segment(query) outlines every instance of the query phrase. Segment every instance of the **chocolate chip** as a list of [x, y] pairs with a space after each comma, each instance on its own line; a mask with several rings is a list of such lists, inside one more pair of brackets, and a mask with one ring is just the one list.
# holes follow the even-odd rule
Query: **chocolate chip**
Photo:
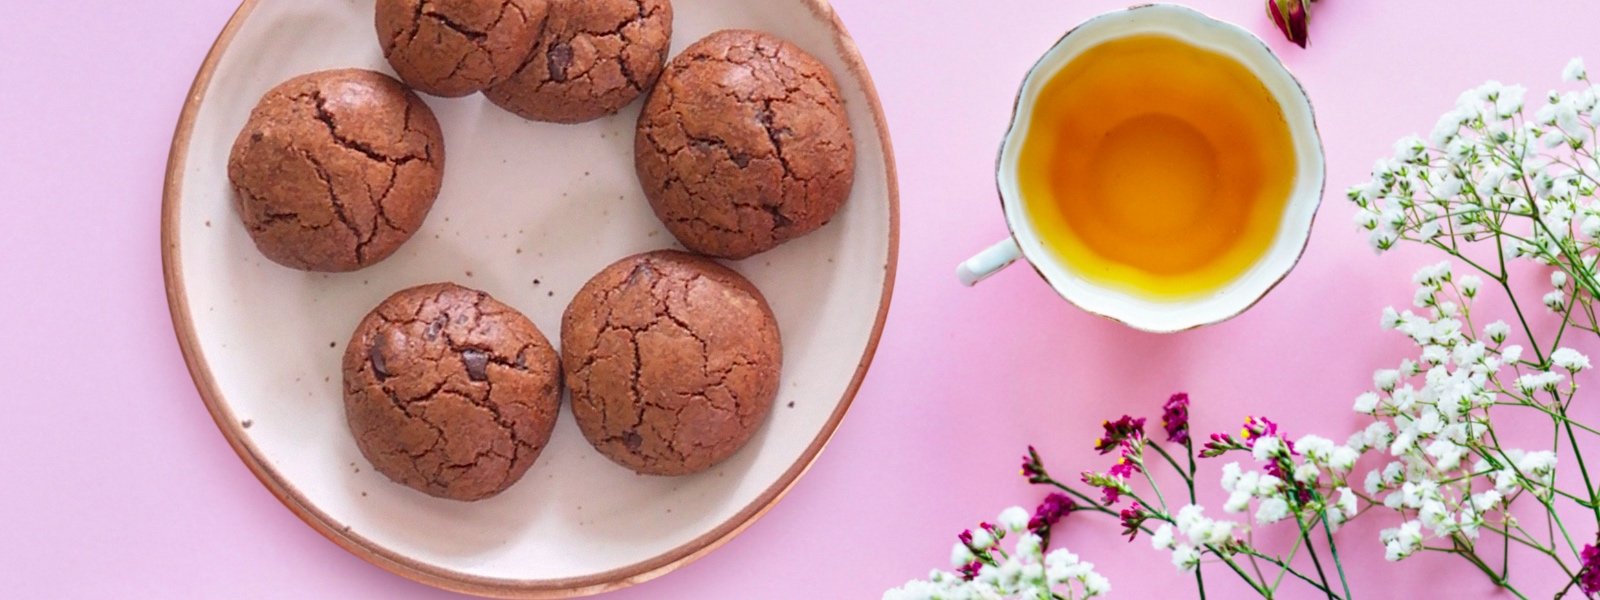
[[654, 279], [654, 270], [648, 261], [639, 261], [629, 275], [624, 285], [632, 285], [636, 283], [641, 276], [648, 280]]
[[383, 353], [384, 337], [380, 335], [374, 339], [373, 343], [369, 348], [369, 359], [373, 372], [381, 382], [391, 375], [386, 368], [385, 360]]
[[642, 444], [642, 438], [637, 432], [630, 430], [625, 433], [623, 437], [623, 442], [630, 452], [637, 452]]
[[474, 381], [487, 381], [487, 373], [486, 369], [488, 361], [488, 356], [484, 351], [476, 349], [467, 349], [462, 351], [462, 359], [465, 365], [470, 379]]
[[519, 351], [514, 362], [515, 366], [520, 370], [526, 370], [526, 348]]
[[567, 70], [571, 65], [573, 57], [573, 50], [569, 44], [557, 43], [551, 46], [547, 52], [547, 66], [551, 82], [564, 82], [567, 78]]
[[447, 316], [441, 314], [430, 323], [424, 334], [426, 340], [431, 341], [436, 340], [440, 332], [448, 320]]

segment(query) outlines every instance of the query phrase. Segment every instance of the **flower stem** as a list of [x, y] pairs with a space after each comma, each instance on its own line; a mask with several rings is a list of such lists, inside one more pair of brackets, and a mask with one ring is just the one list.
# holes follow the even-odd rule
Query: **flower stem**
[[1337, 548], [1330, 525], [1327, 520], [1326, 507], [1324, 502], [1319, 508], [1319, 517], [1327, 538], [1328, 546], [1339, 576], [1340, 582], [1346, 599], [1353, 598], [1348, 585], [1348, 580], [1342, 567], [1342, 563], [1337, 552]]
[[1329, 598], [1335, 597], [1329, 589], [1331, 587], [1329, 583], [1313, 543], [1311, 542], [1306, 525], [1298, 513], [1295, 513], [1295, 520], [1300, 532], [1301, 537], [1310, 556], [1318, 576], [1322, 583], [1321, 589], [1327, 594]]

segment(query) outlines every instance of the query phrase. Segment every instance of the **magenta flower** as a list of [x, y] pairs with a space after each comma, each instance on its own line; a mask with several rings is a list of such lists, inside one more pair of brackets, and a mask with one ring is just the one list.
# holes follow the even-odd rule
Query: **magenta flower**
[[1034, 484], [1045, 483], [1049, 481], [1049, 476], [1044, 467], [1042, 461], [1034, 447], [1030, 445], [1027, 449], [1027, 453], [1022, 460], [1021, 473], [1029, 482]]
[[1130, 542], [1135, 539], [1146, 519], [1150, 518], [1150, 513], [1144, 509], [1140, 503], [1134, 502], [1128, 507], [1119, 512], [1119, 520], [1124, 529], [1123, 533], [1127, 535]]
[[1590, 596], [1600, 592], [1600, 548], [1593, 544], [1586, 544], [1580, 554], [1582, 566], [1578, 574], [1578, 584], [1581, 591]]
[[1133, 437], [1143, 438], [1145, 419], [1124, 415], [1115, 421], [1107, 421], [1102, 423], [1104, 433], [1102, 437], [1095, 442], [1095, 449], [1102, 454], [1107, 454], [1120, 445], [1123, 440]]
[[975, 560], [962, 566], [958, 570], [958, 574], [963, 580], [970, 581], [976, 578], [981, 570], [982, 564], [979, 560]]
[[1028, 525], [1030, 531], [1037, 533], [1050, 527], [1072, 511], [1076, 509], [1076, 503], [1069, 497], [1058, 492], [1049, 494], [1037, 507]]
[[1101, 474], [1088, 471], [1084, 471], [1081, 476], [1083, 482], [1091, 486], [1100, 488], [1103, 495], [1103, 503], [1108, 506], [1116, 504], [1120, 499], [1121, 495], [1126, 487], [1125, 479], [1114, 477], [1108, 474]]
[[1164, 406], [1161, 423], [1167, 435], [1168, 441], [1181, 444], [1188, 444], [1190, 437], [1188, 424], [1189, 418], [1188, 414], [1189, 398], [1188, 394], [1180, 392], [1172, 395]]
[[1310, 18], [1310, 7], [1312, 0], [1268, 0], [1268, 11], [1275, 24], [1287, 39], [1305, 49], [1309, 39], [1308, 26]]
[[1060, 493], [1051, 493], [1039, 504], [1028, 524], [1029, 530], [1037, 535], [1044, 541], [1044, 545], [1048, 546], [1052, 529], [1061, 519], [1071, 512], [1076, 509], [1076, 503], [1069, 497]]

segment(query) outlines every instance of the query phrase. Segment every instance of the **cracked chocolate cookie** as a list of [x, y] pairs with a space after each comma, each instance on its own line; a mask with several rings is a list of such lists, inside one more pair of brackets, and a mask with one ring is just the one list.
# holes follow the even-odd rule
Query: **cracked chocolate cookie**
[[729, 30], [712, 34], [687, 48], [670, 62], [648, 98], [639, 119], [635, 141], [635, 167], [651, 207], [673, 235], [689, 250], [717, 257], [741, 260], [825, 226], [850, 194], [856, 161], [849, 120], [831, 73], [813, 57], [787, 41], [760, 32]]
[[769, 412], [778, 388], [782, 360], [778, 325], [764, 297], [746, 278], [708, 259], [676, 251], [658, 251], [628, 257], [605, 268], [580, 290], [564, 313], [561, 332], [562, 360], [570, 390], [573, 414], [586, 438], [606, 457], [641, 474], [680, 475], [704, 471], [732, 455], [748, 441]]
[[526, 60], [544, 27], [547, 7], [546, 0], [377, 0], [376, 5], [376, 30], [384, 55], [401, 79], [413, 88], [436, 96], [455, 97], [475, 93], [510, 77]]
[[561, 375], [559, 357], [538, 328], [524, 316], [485, 293], [448, 283], [412, 287], [394, 294], [371, 311], [358, 325], [343, 356], [344, 399], [349, 426], [361, 451], [377, 470], [392, 480], [437, 497], [468, 501], [497, 495], [521, 478], [547, 444], [559, 410]]
[[490, 87], [484, 94], [494, 103], [527, 119], [561, 123], [585, 122], [616, 113], [648, 90], [658, 77], [668, 54], [672, 27], [672, 9], [668, 0], [551, 0], [544, 32], [523, 67], [507, 81]]
[[391, 77], [367, 70], [343, 69], [306, 74], [289, 80], [268, 91], [253, 110], [233, 146], [228, 163], [229, 178], [235, 191], [237, 211], [257, 248], [270, 260], [295, 269], [331, 272], [355, 270], [379, 262], [397, 250], [421, 226], [442, 185], [445, 154], [441, 130], [433, 113], [417, 96]]

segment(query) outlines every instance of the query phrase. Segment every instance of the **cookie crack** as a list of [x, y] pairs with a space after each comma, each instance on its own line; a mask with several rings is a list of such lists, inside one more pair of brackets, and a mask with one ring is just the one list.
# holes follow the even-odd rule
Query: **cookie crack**
[[[333, 115], [327, 108], [326, 98], [320, 89], [313, 89], [309, 93], [296, 96], [295, 100], [303, 102], [309, 99], [316, 119], [323, 123], [335, 143], [341, 147], [361, 153], [373, 161], [386, 163], [397, 166], [422, 158], [414, 155], [390, 156], [359, 140], [347, 137], [339, 132]], [[410, 125], [411, 104], [408, 99], [406, 106], [404, 128], [409, 133], [413, 131]], [[428, 147], [425, 143], [424, 148], [426, 153]]]
[[[429, 2], [423, 2], [419, 8], [420, 15], [431, 18], [442, 26], [463, 36], [481, 46], [483, 41], [488, 37], [487, 31], [479, 31], [457, 22], [443, 13], [428, 10]], [[499, 22], [498, 17], [495, 24]], [[501, 12], [503, 16], [503, 7]]]
[[355, 237], [357, 241], [354, 249], [358, 262], [365, 262], [365, 248], [375, 237], [375, 233], [371, 235], [364, 235], [348, 215], [342, 202], [339, 198], [331, 177], [319, 159], [311, 152], [292, 146], [289, 147], [307, 161], [320, 181], [324, 184], [327, 190], [329, 201], [337, 219], [347, 227]]

